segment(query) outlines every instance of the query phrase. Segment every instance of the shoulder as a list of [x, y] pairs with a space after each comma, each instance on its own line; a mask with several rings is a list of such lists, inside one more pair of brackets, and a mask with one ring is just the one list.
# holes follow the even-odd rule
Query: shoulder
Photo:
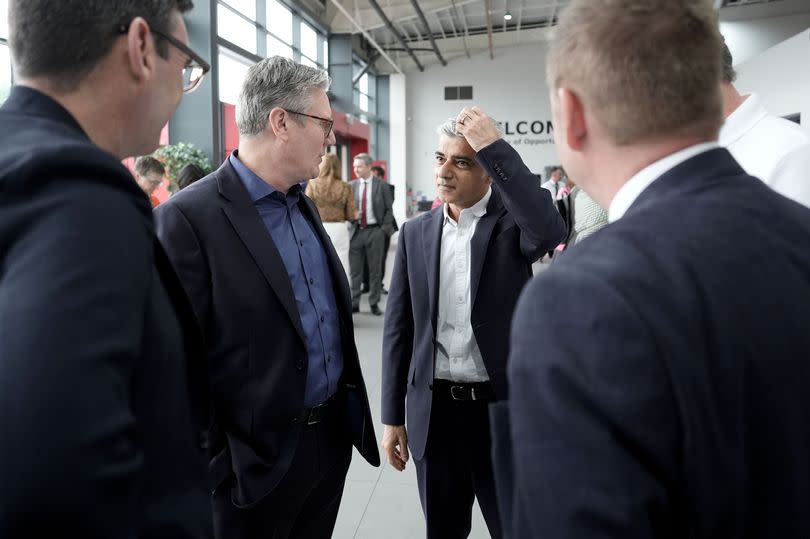
[[170, 209], [193, 213], [198, 209], [204, 209], [212, 206], [211, 204], [212, 198], [216, 197], [219, 190], [217, 172], [214, 172], [174, 194], [166, 201], [154, 209], [157, 216]]

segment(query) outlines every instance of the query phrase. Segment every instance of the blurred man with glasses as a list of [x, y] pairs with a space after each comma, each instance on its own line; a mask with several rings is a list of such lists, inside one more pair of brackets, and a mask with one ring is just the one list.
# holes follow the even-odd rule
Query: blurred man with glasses
[[326, 92], [331, 82], [326, 72], [273, 56], [249, 68], [237, 105], [239, 145], [218, 170], [175, 195], [155, 210], [159, 236], [178, 270], [205, 333], [216, 423], [222, 436], [214, 436], [211, 472], [215, 535], [221, 539], [267, 537], [328, 538], [332, 534], [351, 457], [352, 443], [369, 463], [379, 466], [379, 455], [353, 333], [349, 287], [342, 264], [323, 227], [316, 205], [302, 191], [301, 182], [318, 176], [322, 156], [335, 141], [330, 104]]
[[160, 133], [186, 91], [198, 84], [208, 65], [189, 50], [182, 14], [193, 7], [189, 0], [10, 0], [9, 9], [10, 44], [18, 81], [0, 112], [0, 433], [0, 478], [0, 537], [66, 536], [79, 537], [204, 537], [210, 534], [211, 520], [206, 481], [208, 402], [202, 343], [191, 308], [169, 261], [155, 238], [150, 202], [120, 161], [127, 156], [148, 154], [158, 146]]

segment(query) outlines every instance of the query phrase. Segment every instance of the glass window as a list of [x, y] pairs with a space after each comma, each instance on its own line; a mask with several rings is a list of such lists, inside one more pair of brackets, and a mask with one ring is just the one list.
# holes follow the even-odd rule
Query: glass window
[[328, 39], [324, 37], [323, 46], [323, 65], [326, 67], [330, 66], [329, 65], [329, 58], [328, 54], [329, 50]]
[[362, 94], [368, 94], [369, 92], [369, 80], [368, 73], [364, 73], [361, 77], [359, 81], [359, 89]]
[[282, 42], [270, 35], [267, 35], [267, 57], [276, 56], [282, 56], [293, 60], [293, 50], [290, 45]]
[[361, 93], [359, 97], [359, 105], [362, 110], [369, 112], [369, 99], [368, 95]]
[[312, 27], [301, 21], [300, 28], [300, 50], [302, 54], [310, 59], [317, 59], [318, 53], [318, 36], [316, 32]]
[[221, 102], [232, 104], [236, 104], [241, 87], [250, 65], [249, 61], [240, 59], [230, 54], [220, 53], [218, 58], [219, 64], [219, 74], [218, 78], [219, 82], [219, 98]]
[[251, 19], [252, 20], [256, 20], [256, 0], [224, 0], [224, 3], [230, 6]]
[[239, 16], [223, 5], [219, 4], [217, 7], [217, 16], [218, 32], [219, 36], [244, 49], [255, 54], [257, 51], [257, 44], [256, 39], [257, 33], [255, 25]]
[[291, 44], [293, 40], [293, 16], [290, 10], [285, 7], [275, 0], [267, 0], [267, 18], [266, 28], [284, 42]]
[[8, 0], [0, 0], [0, 38], [8, 38], [8, 19], [7, 21], [8, 13]]
[[307, 57], [302, 55], [300, 61], [301, 64], [315, 68], [319, 68], [319, 65], [314, 61]]
[[4, 102], [8, 96], [12, 83], [12, 74], [10, 52], [9, 47], [4, 44], [0, 44], [0, 103]]

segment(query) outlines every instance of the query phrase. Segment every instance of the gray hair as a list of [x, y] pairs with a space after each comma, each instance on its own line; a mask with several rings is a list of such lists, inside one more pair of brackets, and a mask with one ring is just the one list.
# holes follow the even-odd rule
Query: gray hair
[[[458, 137], [462, 137], [456, 130], [456, 118], [449, 118], [436, 128], [436, 133], [441, 136]], [[504, 132], [500, 123], [492, 119], [491, 120], [497, 131], [499, 136], [503, 138]]]
[[[306, 112], [312, 104], [314, 98], [313, 91], [317, 89], [327, 91], [331, 83], [331, 79], [326, 71], [299, 64], [281, 56], [274, 56], [260, 61], [249, 69], [241, 90], [236, 111], [236, 122], [241, 136], [259, 135], [266, 128], [270, 111], [277, 107], [290, 111]], [[303, 123], [303, 119], [298, 119], [298, 123]]]
[[373, 162], [373, 158], [367, 153], [360, 153], [355, 156], [354, 155], [354, 160], [358, 160], [358, 159], [364, 162], [365, 164], [370, 166]]

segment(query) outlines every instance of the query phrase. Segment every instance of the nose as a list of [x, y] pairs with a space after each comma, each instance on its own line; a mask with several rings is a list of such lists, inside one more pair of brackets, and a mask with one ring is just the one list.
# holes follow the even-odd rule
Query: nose
[[335, 145], [336, 143], [336, 137], [334, 131], [335, 130], [330, 130], [330, 132], [326, 139], [326, 145]]
[[446, 160], [441, 164], [436, 166], [436, 176], [442, 178], [447, 178], [451, 177], [450, 170], [452, 169], [448, 166], [450, 165], [450, 160]]

